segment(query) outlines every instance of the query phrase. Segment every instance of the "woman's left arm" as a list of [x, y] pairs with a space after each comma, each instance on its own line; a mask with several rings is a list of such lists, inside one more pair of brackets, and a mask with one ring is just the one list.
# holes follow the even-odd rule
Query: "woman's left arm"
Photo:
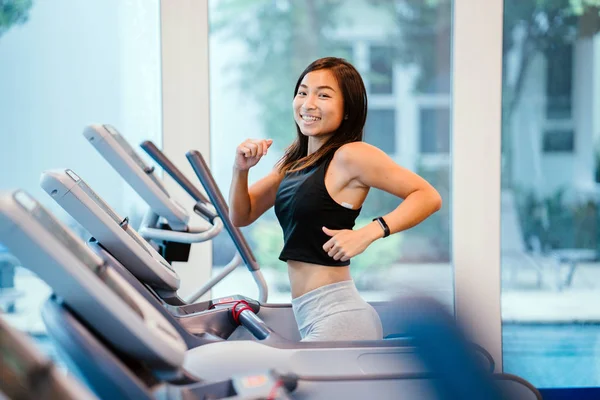
[[[375, 147], [363, 142], [356, 142], [345, 145], [336, 152], [337, 161], [350, 177], [361, 185], [382, 190], [397, 196], [403, 200], [397, 208], [382, 217], [389, 228], [391, 234], [408, 229], [418, 224], [441, 208], [442, 200], [437, 190], [424, 179], [411, 171], [396, 164], [386, 153]], [[333, 259], [345, 261], [361, 253], [374, 241], [383, 237], [384, 232], [379, 222], [374, 221], [357, 230], [331, 230], [326, 227], [322, 230], [332, 238], [322, 247]]]

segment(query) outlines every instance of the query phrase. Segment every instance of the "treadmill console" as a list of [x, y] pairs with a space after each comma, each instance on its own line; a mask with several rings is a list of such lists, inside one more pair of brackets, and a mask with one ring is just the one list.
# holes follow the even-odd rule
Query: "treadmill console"
[[190, 217], [186, 209], [170, 196], [160, 180], [154, 173], [154, 168], [147, 165], [139, 155], [118, 131], [111, 125], [96, 125], [87, 126], [82, 134], [90, 142], [103, 157], [144, 200], [150, 207], [153, 213], [167, 220], [170, 227], [177, 231], [186, 231]]
[[87, 183], [71, 170], [67, 169], [65, 172], [82, 190], [106, 215], [121, 227], [136, 244], [163, 266], [171, 271], [175, 272], [171, 265], [151, 247], [151, 245], [138, 234], [129, 224], [128, 218], [122, 218], [95, 192], [91, 189]]
[[159, 253], [130, 226], [127, 218], [123, 218], [115, 211], [75, 173], [68, 169], [45, 171], [41, 177], [41, 186], [56, 202], [76, 220], [105, 248], [138, 278], [156, 288], [163, 290], [177, 290], [180, 285], [179, 277], [173, 268]]
[[145, 172], [148, 176], [167, 197], [170, 197], [169, 194], [162, 184], [156, 177], [154, 174], [154, 168], [147, 165], [118, 131], [113, 126], [108, 124], [105, 124], [101, 126], [109, 133], [110, 133], [115, 140], [122, 148], [135, 164]]
[[164, 369], [180, 367], [185, 355], [186, 345], [182, 338], [163, 316], [117, 272], [105, 265], [104, 260], [87, 247], [84, 241], [71, 232], [41, 205], [23, 190], [0, 195], [0, 239], [23, 264], [47, 283], [64, 304], [106, 341], [133, 358]]

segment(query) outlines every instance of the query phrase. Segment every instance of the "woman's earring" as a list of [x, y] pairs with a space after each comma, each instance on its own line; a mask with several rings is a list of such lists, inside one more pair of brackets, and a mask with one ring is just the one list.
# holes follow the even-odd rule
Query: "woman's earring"
[[347, 120], [348, 119], [348, 115], [347, 114], [344, 116], [344, 120]]

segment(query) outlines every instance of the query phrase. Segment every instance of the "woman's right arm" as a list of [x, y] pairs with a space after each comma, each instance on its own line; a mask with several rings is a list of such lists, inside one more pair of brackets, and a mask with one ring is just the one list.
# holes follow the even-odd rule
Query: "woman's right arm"
[[276, 194], [283, 176], [276, 167], [266, 176], [248, 188], [248, 177], [249, 169], [258, 163], [258, 162], [266, 153], [272, 142], [271, 140], [247, 140], [236, 148], [236, 158], [235, 160], [229, 198], [230, 219], [235, 226], [240, 227], [249, 225], [257, 219], [266, 211], [274, 205]]

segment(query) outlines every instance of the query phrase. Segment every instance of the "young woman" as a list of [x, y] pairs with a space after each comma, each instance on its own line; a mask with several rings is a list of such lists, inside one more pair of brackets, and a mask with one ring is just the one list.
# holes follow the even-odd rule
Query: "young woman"
[[[295, 88], [293, 106], [297, 137], [272, 172], [248, 188], [248, 172], [267, 152], [273, 141], [248, 139], [237, 147], [230, 193], [230, 217], [234, 225], [241, 227], [251, 224], [272, 206], [282, 227], [285, 243], [279, 258], [287, 263], [291, 285], [293, 310], [303, 340], [382, 340], [381, 320], [375, 310], [361, 298], [351, 278], [349, 267], [351, 258], [363, 252], [374, 241], [415, 226], [440, 208], [442, 202], [439, 193], [425, 180], [394, 162], [381, 150], [362, 141], [367, 112], [367, 95], [361, 76], [352, 65], [343, 59], [329, 57], [314, 61], [300, 75]], [[356, 230], [352, 229], [370, 188], [380, 189], [404, 199], [395, 210]]]

